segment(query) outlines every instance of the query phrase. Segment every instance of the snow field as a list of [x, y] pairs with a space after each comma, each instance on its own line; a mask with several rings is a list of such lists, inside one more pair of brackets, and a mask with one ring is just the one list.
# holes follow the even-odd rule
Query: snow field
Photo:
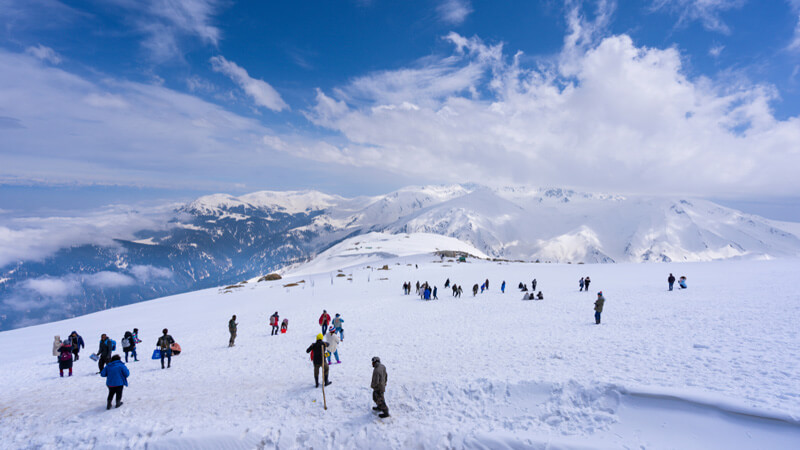
[[[378, 271], [359, 266], [343, 270], [353, 281], [328, 273], [247, 285], [229, 294], [212, 289], [122, 307], [64, 321], [0, 333], [0, 446], [10, 448], [619, 448], [796, 448], [800, 438], [800, 385], [798, 381], [800, 296], [790, 288], [800, 263], [796, 260], [666, 264], [562, 265], [487, 262], [442, 263], [428, 254], [386, 260], [390, 271]], [[122, 409], [105, 411], [105, 383], [88, 355], [96, 349], [100, 333], [106, 332], [119, 343], [125, 329], [140, 328], [140, 362], [128, 364], [131, 374]], [[327, 411], [322, 410], [322, 391], [313, 387], [313, 369], [305, 350], [320, 330], [316, 322], [323, 309], [344, 316], [345, 340], [338, 349], [342, 364], [332, 366]], [[72, 378], [61, 379], [50, 351], [53, 334], [65, 336], [75, 328], [88, 342]], [[371, 412], [371, 356], [380, 356], [388, 371], [387, 402], [393, 417], [383, 422]], [[167, 371], [149, 358], [163, 326], [185, 350]], [[440, 301], [424, 302], [401, 293], [403, 281], [437, 284]], [[545, 301], [522, 301], [516, 285], [536, 277]], [[269, 337], [268, 317], [276, 310], [290, 321], [289, 334]], [[688, 276], [689, 290], [667, 292], [667, 273]], [[594, 325], [593, 302], [599, 289], [607, 297], [601, 326]], [[236, 347], [228, 349], [227, 322], [234, 313], [240, 321]], [[446, 278], [464, 286], [463, 298], [455, 300], [443, 285]], [[470, 287], [489, 278], [490, 290], [473, 298]], [[586, 274], [592, 277], [591, 292], [578, 292], [577, 280]], [[288, 289], [281, 285], [302, 279], [306, 282]], [[501, 281], [507, 281], [506, 294], [499, 293]]]

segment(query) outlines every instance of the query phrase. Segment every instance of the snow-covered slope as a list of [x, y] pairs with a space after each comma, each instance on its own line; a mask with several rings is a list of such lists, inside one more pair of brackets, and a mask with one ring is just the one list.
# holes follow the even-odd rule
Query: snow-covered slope
[[357, 265], [364, 265], [393, 258], [415, 255], [430, 254], [432, 259], [434, 253], [443, 251], [458, 252], [480, 258], [489, 258], [485, 254], [472, 246], [456, 239], [440, 235], [427, 233], [399, 234], [392, 234], [373, 232], [348, 239], [332, 247], [319, 255], [310, 262], [302, 264], [298, 267], [287, 268], [284, 274], [294, 276], [322, 273]]
[[[431, 257], [424, 236], [409, 240], [427, 251], [421, 255], [405, 254], [343, 267], [346, 277], [330, 277], [329, 269], [338, 265], [337, 255], [370, 253], [366, 244], [402, 252], [404, 237], [369, 236], [328, 252], [322, 274], [307, 272], [271, 282], [248, 282], [237, 288], [204, 290], [112, 309], [72, 319], [0, 333], [0, 448], [151, 448], [155, 449], [280, 448], [500, 448], [795, 449], [800, 441], [800, 404], [798, 397], [800, 297], [785, 285], [800, 269], [799, 260], [713, 262], [709, 263], [572, 265], [495, 262], [472, 259], [460, 264]], [[106, 388], [88, 354], [96, 349], [100, 332], [118, 340], [134, 326], [140, 329], [139, 362], [128, 363], [131, 373], [120, 409], [105, 410]], [[338, 350], [342, 363], [332, 366], [324, 411], [321, 391], [313, 386], [313, 369], [305, 350], [320, 330], [317, 320], [322, 310], [343, 315], [345, 338]], [[76, 329], [88, 343], [70, 378], [59, 378], [56, 361], [49, 351], [54, 334], [64, 336]], [[380, 356], [388, 371], [387, 402], [393, 417], [382, 422], [371, 409], [371, 356]], [[167, 371], [148, 358], [163, 327], [184, 347]], [[402, 282], [419, 280], [438, 286], [440, 300], [428, 302], [401, 293]], [[536, 277], [545, 301], [523, 301], [515, 286]], [[275, 311], [290, 321], [288, 334], [271, 337], [266, 319]], [[669, 272], [689, 277], [689, 290], [667, 292], [665, 279]], [[607, 297], [601, 325], [593, 324], [593, 300], [598, 289]], [[227, 321], [235, 313], [240, 324], [235, 348], [228, 348]], [[442, 285], [447, 278], [466, 287], [463, 298], [454, 299]], [[467, 287], [489, 278], [490, 289], [474, 298]], [[578, 292], [577, 279], [586, 275], [593, 277], [592, 292]]]

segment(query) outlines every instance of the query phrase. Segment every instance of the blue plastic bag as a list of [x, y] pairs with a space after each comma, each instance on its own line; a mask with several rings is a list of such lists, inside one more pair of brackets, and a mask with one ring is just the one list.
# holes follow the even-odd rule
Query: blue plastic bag
[[161, 350], [157, 348], [158, 349], [155, 349], [152, 355], [152, 359], [155, 360], [162, 358], [161, 357]]

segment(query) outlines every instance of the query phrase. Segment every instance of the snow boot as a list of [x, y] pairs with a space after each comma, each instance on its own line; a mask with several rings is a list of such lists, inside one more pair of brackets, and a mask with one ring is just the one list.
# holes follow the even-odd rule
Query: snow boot
[[325, 381], [325, 386], [328, 386], [332, 384], [332, 382], [328, 381], [326, 383]]
[[121, 402], [116, 403], [115, 408], [118, 408], [123, 405], [123, 402], [119, 401]]
[[110, 410], [112, 406], [112, 404], [110, 400], [107, 404], [107, 410]]
[[371, 409], [374, 411], [380, 411], [380, 408], [376, 406], [375, 406]]
[[390, 417], [390, 414], [388, 412], [384, 412], [380, 414], [377, 416], [380, 418], [386, 418]]

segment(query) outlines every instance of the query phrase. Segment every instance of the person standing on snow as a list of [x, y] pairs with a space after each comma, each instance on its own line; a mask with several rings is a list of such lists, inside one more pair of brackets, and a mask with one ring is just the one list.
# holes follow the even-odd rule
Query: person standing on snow
[[325, 386], [332, 384], [328, 379], [329, 373], [329, 368], [325, 361], [325, 355], [327, 344], [323, 340], [323, 334], [318, 334], [316, 338], [316, 342], [312, 344], [307, 348], [306, 352], [311, 353], [314, 366], [314, 375], [316, 387], [319, 388], [319, 372], [320, 368], [323, 368], [323, 382]]
[[537, 280], [534, 278], [532, 281], [532, 287], [531, 291], [535, 291], [536, 289], [537, 284]]
[[505, 288], [506, 284], [505, 280], [503, 280], [501, 284], [501, 293], [504, 293]]
[[341, 317], [339, 313], [336, 313], [332, 323], [335, 328], [336, 332], [340, 333], [340, 340], [343, 341], [343, 321], [345, 321]]
[[72, 348], [73, 360], [76, 361], [79, 359], [79, 353], [80, 349], [85, 347], [84, 341], [80, 335], [78, 335], [76, 331], [72, 331], [69, 337]]
[[124, 403], [121, 400], [124, 386], [128, 385], [127, 379], [130, 375], [129, 370], [121, 360], [120, 355], [114, 355], [109, 364], [101, 371], [100, 375], [107, 378], [106, 384], [108, 389], [107, 406], [107, 410], [111, 409], [112, 401], [113, 397], [116, 396], [116, 403], [115, 407], [118, 408]]
[[589, 286], [591, 281], [589, 276], [586, 276], [584, 280], [584, 287], [585, 291], [589, 292]]
[[484, 285], [485, 289], [488, 290], [489, 288], [489, 281], [490, 280], [486, 279]]
[[160, 356], [162, 369], [164, 369], [164, 362], [165, 356], [167, 359], [167, 368], [171, 367], [171, 361], [172, 351], [171, 347], [175, 342], [173, 338], [168, 333], [168, 329], [166, 328], [162, 330], [162, 335], [157, 341], [157, 346], [160, 350]]
[[133, 340], [133, 335], [130, 331], [126, 331], [122, 340], [121, 341], [123, 351], [125, 354], [125, 361], [127, 364], [130, 352], [134, 358], [134, 361], [138, 361], [136, 354], [135, 348], [136, 344], [134, 338]]
[[63, 341], [59, 349], [59, 357], [58, 357], [60, 377], [64, 377], [64, 368], [69, 370], [68, 376], [72, 376], [73, 357], [72, 352], [72, 347], [71, 342], [68, 338], [67, 340]]
[[601, 314], [603, 310], [605, 299], [603, 296], [602, 291], [597, 293], [597, 299], [594, 304], [596, 324], [601, 324]]
[[384, 399], [385, 390], [388, 379], [386, 368], [381, 362], [379, 357], [376, 356], [372, 358], [373, 373], [371, 383], [371, 387], [373, 390], [373, 399], [376, 405], [373, 409], [375, 411], [381, 411], [380, 418], [386, 418], [390, 416], [389, 411]]
[[328, 348], [327, 357], [327, 361], [330, 366], [331, 363], [331, 356], [334, 356], [338, 365], [341, 362], [338, 355], [338, 345], [340, 341], [338, 336], [336, 334], [336, 330], [333, 326], [329, 329], [329, 333], [325, 339]]
[[671, 272], [667, 280], [668, 282], [668, 287], [669, 291], [672, 291], [674, 286], [675, 280], [676, 280], [673, 274]]
[[109, 339], [105, 333], [103, 333], [100, 338], [99, 347], [97, 352], [99, 373], [103, 370], [104, 366], [111, 360], [112, 353], [111, 344]]
[[432, 294], [432, 298], [438, 300], [438, 296], [437, 294], [438, 290], [436, 286], [434, 286], [433, 289]]
[[234, 346], [237, 333], [237, 328], [238, 324], [236, 322], [236, 315], [232, 315], [232, 317], [229, 321], [229, 325], [228, 323], [230, 336], [229, 343], [229, 348]]
[[271, 331], [271, 335], [277, 335], [279, 332], [279, 315], [277, 311], [271, 316], [270, 317], [270, 322], [269, 322], [272, 328]]
[[473, 289], [473, 296], [476, 296], [478, 292], [478, 288], [479, 290], [478, 284], [474, 284]]
[[326, 310], [323, 310], [323, 312], [319, 319], [319, 323], [321, 327], [323, 337], [327, 330], [329, 325], [331, 321], [331, 317], [327, 312]]
[[583, 291], [585, 283], [583, 276], [579, 281], [579, 291]]
[[52, 353], [54, 357], [55, 356], [58, 357], [60, 353], [59, 352], [60, 347], [61, 349], [62, 343], [62, 342], [59, 335], [55, 335], [54, 338]]

